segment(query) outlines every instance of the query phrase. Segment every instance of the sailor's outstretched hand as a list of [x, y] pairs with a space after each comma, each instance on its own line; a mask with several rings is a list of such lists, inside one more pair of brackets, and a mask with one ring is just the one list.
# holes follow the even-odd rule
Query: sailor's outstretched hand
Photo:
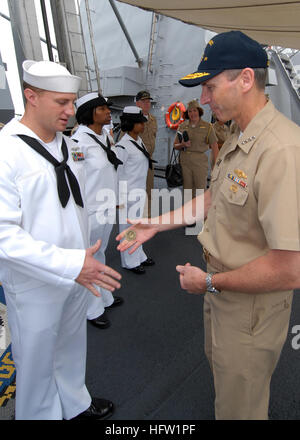
[[101, 240], [97, 240], [96, 244], [87, 249], [83, 266], [81, 271], [75, 281], [85, 287], [89, 290], [96, 296], [102, 296], [96, 286], [102, 287], [112, 292], [116, 289], [119, 289], [121, 286], [119, 282], [121, 280], [121, 276], [118, 272], [106, 265], [101, 263], [96, 259], [94, 258], [94, 254], [100, 249], [101, 245]]
[[158, 225], [151, 223], [151, 219], [145, 218], [137, 220], [131, 220], [127, 219], [127, 222], [132, 225], [127, 229], [121, 232], [116, 238], [117, 241], [121, 241], [117, 248], [119, 251], [123, 252], [130, 248], [129, 255], [136, 251], [136, 249], [144, 243], [154, 237], [158, 231]]

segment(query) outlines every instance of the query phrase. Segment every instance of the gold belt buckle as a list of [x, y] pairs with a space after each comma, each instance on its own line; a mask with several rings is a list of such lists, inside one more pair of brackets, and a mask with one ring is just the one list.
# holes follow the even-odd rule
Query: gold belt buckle
[[206, 262], [209, 263], [209, 253], [207, 249], [203, 248], [203, 251]]

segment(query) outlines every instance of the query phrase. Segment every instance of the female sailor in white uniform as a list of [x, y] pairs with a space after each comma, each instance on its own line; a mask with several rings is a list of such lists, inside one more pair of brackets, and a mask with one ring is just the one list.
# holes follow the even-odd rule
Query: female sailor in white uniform
[[[116, 145], [118, 157], [123, 163], [118, 169], [119, 205], [119, 228], [120, 232], [128, 228], [127, 218], [137, 218], [142, 217], [147, 195], [146, 194], [146, 182], [148, 170], [152, 165], [153, 162], [142, 141], [140, 135], [144, 130], [144, 123], [148, 120], [143, 116], [141, 108], [134, 106], [125, 107], [121, 116], [121, 130], [126, 133]], [[144, 266], [150, 266], [154, 265], [153, 259], [147, 257], [141, 245], [138, 250], [131, 255], [126, 251], [121, 253], [121, 263], [122, 267], [130, 270], [137, 274], [144, 274], [145, 270]]]
[[[85, 156], [85, 173], [86, 177], [85, 188], [90, 230], [90, 244], [93, 245], [101, 238], [101, 246], [98, 252], [93, 256], [105, 265], [105, 252], [116, 216], [116, 206], [117, 168], [122, 162], [116, 157], [112, 139], [102, 127], [110, 123], [111, 117], [110, 107], [112, 103], [97, 93], [89, 93], [76, 101], [76, 118], [79, 125], [72, 139], [78, 143], [78, 148]], [[107, 328], [110, 324], [105, 312], [105, 308], [117, 306], [123, 304], [123, 299], [119, 297], [114, 297], [110, 291], [100, 288], [101, 297], [89, 296], [89, 301], [87, 317], [93, 325], [101, 329]]]

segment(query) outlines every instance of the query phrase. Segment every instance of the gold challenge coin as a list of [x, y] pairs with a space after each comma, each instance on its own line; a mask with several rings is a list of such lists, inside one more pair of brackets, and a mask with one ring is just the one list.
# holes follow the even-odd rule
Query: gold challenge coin
[[132, 230], [128, 230], [125, 234], [125, 239], [128, 241], [134, 241], [136, 238], [136, 232]]

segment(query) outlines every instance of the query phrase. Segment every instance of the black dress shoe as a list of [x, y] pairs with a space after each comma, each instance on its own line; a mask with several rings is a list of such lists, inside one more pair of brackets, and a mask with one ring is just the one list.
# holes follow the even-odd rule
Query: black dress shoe
[[114, 407], [112, 402], [105, 399], [96, 398], [92, 398], [92, 401], [90, 407], [86, 410], [71, 420], [89, 420], [94, 419], [99, 420], [103, 420], [107, 419], [112, 415]]
[[142, 265], [145, 266], [151, 266], [155, 265], [155, 262], [152, 258], [148, 257], [143, 263], [142, 261]]
[[114, 296], [114, 301], [111, 305], [106, 307], [106, 309], [108, 309], [122, 305], [124, 301], [123, 298], [116, 296]]
[[133, 268], [127, 268], [127, 270], [129, 270], [137, 274], [142, 274], [146, 273], [144, 266], [142, 264], [138, 266]]
[[88, 321], [91, 323], [91, 324], [98, 328], [103, 329], [108, 328], [110, 325], [110, 321], [109, 321], [105, 312], [104, 310], [104, 313], [98, 317], [94, 319]]

